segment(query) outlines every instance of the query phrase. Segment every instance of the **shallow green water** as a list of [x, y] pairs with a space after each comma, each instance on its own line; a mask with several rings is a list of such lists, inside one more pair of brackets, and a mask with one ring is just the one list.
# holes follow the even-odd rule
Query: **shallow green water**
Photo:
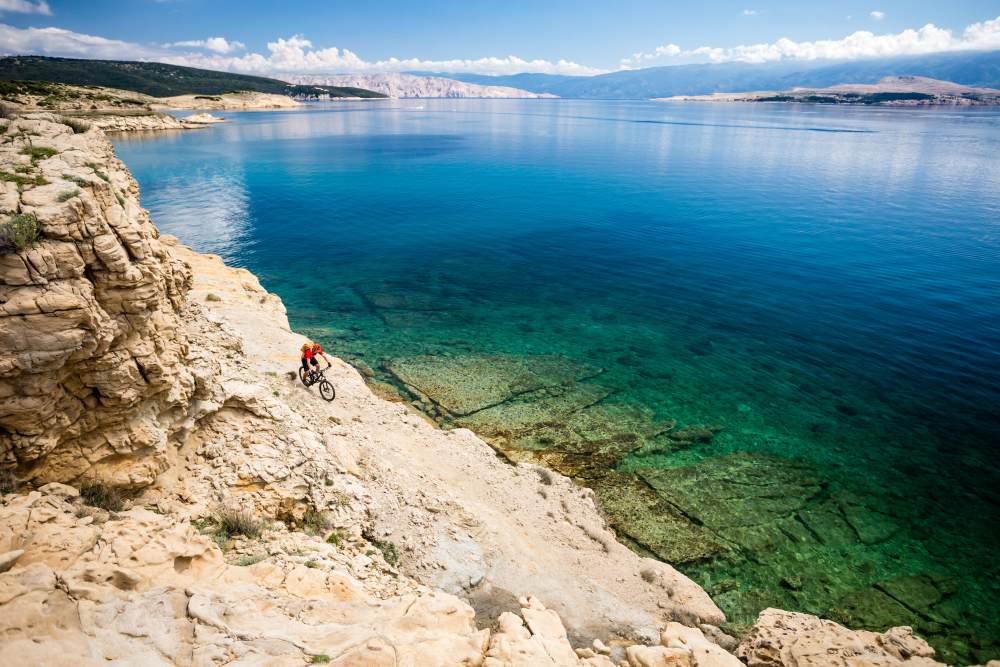
[[738, 630], [767, 605], [803, 610], [866, 627], [912, 624], [952, 661], [999, 658], [998, 579], [1000, 480], [996, 458], [1000, 396], [1000, 163], [1000, 115], [995, 113], [584, 102], [404, 101], [327, 107], [305, 112], [233, 115], [234, 123], [198, 132], [116, 140], [118, 151], [140, 181], [143, 201], [162, 230], [252, 270], [286, 302], [294, 326], [361, 364], [448, 425], [470, 425], [513, 456], [545, 462], [594, 487], [620, 533], [636, 546], [672, 562], [710, 590]]

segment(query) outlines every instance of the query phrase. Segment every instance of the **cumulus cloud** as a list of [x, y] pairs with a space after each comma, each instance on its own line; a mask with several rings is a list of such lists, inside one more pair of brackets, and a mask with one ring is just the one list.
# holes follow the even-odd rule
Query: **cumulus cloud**
[[623, 68], [630, 68], [639, 67], [649, 61], [665, 57], [676, 57], [683, 53], [681, 47], [672, 43], [657, 47], [653, 52], [646, 53], [638, 52], [627, 58], [622, 59], [621, 63]]
[[52, 55], [75, 57], [142, 60], [155, 58], [164, 52], [128, 42], [74, 32], [55, 27], [22, 29], [0, 23], [0, 52], [6, 55], [15, 54], [29, 54]]
[[515, 56], [489, 57], [470, 59], [430, 60], [415, 58], [392, 58], [376, 61], [368, 61], [352, 51], [335, 47], [316, 48], [311, 41], [300, 35], [280, 39], [267, 43], [268, 54], [250, 53], [239, 57], [197, 56], [174, 57], [170, 62], [214, 69], [221, 69], [249, 73], [307, 73], [326, 74], [352, 72], [385, 72], [415, 70], [426, 70], [449, 73], [505, 74], [525, 72], [586, 75], [604, 71], [565, 60], [551, 61], [538, 59], [528, 60]]
[[870, 17], [876, 20], [876, 21], [880, 21], [884, 19], [886, 15], [883, 11], [875, 10], [870, 12]]
[[674, 44], [669, 44], [647, 53], [638, 53], [622, 60], [622, 67], [627, 68], [641, 64], [663, 64], [666, 59], [676, 62], [732, 62], [763, 63], [791, 59], [806, 60], [829, 59], [847, 60], [878, 57], [889, 57], [966, 50], [1000, 50], [1000, 16], [994, 19], [971, 24], [959, 35], [930, 23], [918, 29], [908, 29], [897, 33], [877, 35], [869, 31], [857, 31], [841, 39], [799, 42], [785, 37], [774, 42], [728, 47], [715, 47], [703, 46], [688, 50], [680, 49]]
[[228, 40], [222, 37], [211, 37], [201, 40], [188, 40], [175, 42], [164, 45], [169, 48], [175, 48], [179, 47], [204, 49], [218, 53], [225, 54], [245, 50], [245, 45], [241, 42], [233, 40]]
[[5, 12], [10, 12], [49, 15], [53, 14], [46, 0], [0, 0], [0, 13]]
[[[78, 33], [58, 28], [18, 28], [0, 23], [0, 52], [7, 54], [34, 54], [94, 58], [150, 60], [201, 68], [264, 75], [283, 73], [295, 74], [302, 73], [323, 74], [425, 70], [448, 73], [506, 74], [526, 72], [577, 75], [590, 75], [606, 71], [562, 59], [555, 61], [536, 59], [529, 60], [514, 56], [467, 59], [431, 60], [416, 58], [392, 58], [376, 61], [367, 61], [352, 51], [335, 47], [317, 48], [301, 34], [268, 42], [266, 54], [252, 52], [239, 55], [231, 54], [246, 47], [239, 42], [218, 37], [201, 40], [188, 40], [161, 46], [149, 46]], [[212, 52], [177, 52], [177, 48], [196, 48]]]

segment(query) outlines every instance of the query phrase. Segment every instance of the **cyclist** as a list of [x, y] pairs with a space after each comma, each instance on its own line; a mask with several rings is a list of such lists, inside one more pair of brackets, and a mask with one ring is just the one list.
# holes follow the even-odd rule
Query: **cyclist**
[[332, 365], [326, 356], [321, 344], [306, 342], [301, 348], [301, 363], [305, 380], [308, 384], [314, 380], [314, 375], [319, 369], [319, 362], [317, 358], [320, 355], [326, 362], [328, 368]]

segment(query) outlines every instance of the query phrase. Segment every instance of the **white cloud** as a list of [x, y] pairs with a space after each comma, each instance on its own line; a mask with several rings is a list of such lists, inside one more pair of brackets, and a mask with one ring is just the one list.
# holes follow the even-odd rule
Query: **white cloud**
[[[447, 73], [507, 74], [525, 72], [578, 75], [591, 75], [607, 71], [566, 60], [529, 60], [514, 56], [440, 60], [395, 57], [369, 62], [352, 51], [335, 47], [316, 48], [311, 41], [300, 35], [277, 39], [267, 44], [267, 53], [235, 53], [246, 49], [240, 42], [219, 37], [178, 42], [167, 45], [146, 45], [75, 32], [59, 28], [17, 28], [0, 22], [0, 54], [32, 54], [75, 57], [157, 61], [202, 68], [264, 75], [362, 73], [426, 70]], [[761, 63], [785, 60], [850, 59], [912, 55], [961, 50], [1000, 50], [1000, 21], [999, 17], [967, 26], [960, 35], [931, 24], [897, 33], [877, 35], [869, 31], [857, 31], [841, 39], [799, 42], [785, 37], [774, 42], [727, 47], [701, 46], [689, 50], [672, 42], [622, 59], [620, 69], [667, 64], [698, 62], [738, 62]], [[0, 8], [5, 3], [24, 0], [0, 0]]]
[[212, 37], [202, 40], [188, 40], [175, 42], [163, 45], [170, 48], [184, 47], [206, 49], [218, 53], [225, 54], [245, 50], [245, 45], [241, 42], [233, 40], [227, 40], [222, 37]]
[[427, 60], [416, 58], [390, 58], [373, 62], [365, 60], [350, 50], [335, 47], [315, 48], [311, 41], [300, 35], [281, 38], [267, 44], [268, 55], [250, 53], [240, 57], [199, 56], [175, 58], [169, 61], [201, 67], [252, 73], [308, 73], [327, 74], [351, 72], [380, 72], [422, 70], [450, 73], [506, 74], [524, 72], [563, 74], [594, 74], [603, 71], [565, 60], [551, 61], [537, 59], [527, 60], [514, 56], [469, 59]]
[[870, 17], [877, 21], [883, 20], [886, 16], [885, 12], [879, 11], [880, 10], [875, 10], [870, 12]]
[[622, 59], [621, 64], [623, 68], [631, 68], [643, 66], [642, 64], [652, 60], [664, 57], [675, 57], [680, 55], [683, 51], [680, 46], [672, 43], [657, 47], [652, 53], [635, 53], [628, 58]]
[[0, 12], [33, 13], [45, 15], [52, 15], [51, 10], [46, 0], [0, 0]]
[[27, 54], [54, 55], [74, 57], [142, 60], [155, 58], [162, 54], [163, 50], [155, 50], [132, 43], [79, 33], [53, 27], [45, 28], [28, 28], [22, 29], [0, 23], [0, 54]]
[[598, 74], [607, 71], [564, 60], [551, 61], [539, 59], [529, 60], [514, 56], [442, 60], [427, 60], [416, 58], [392, 58], [368, 62], [352, 51], [335, 47], [315, 48], [311, 41], [300, 35], [277, 39], [267, 44], [267, 55], [253, 52], [237, 56], [226, 52], [244, 48], [239, 42], [217, 38], [172, 43], [170, 47], [185, 47], [206, 49], [214, 53], [192, 52], [179, 53], [163, 46], [149, 46], [74, 32], [58, 28], [19, 28], [0, 23], [0, 54], [33, 54], [93, 58], [149, 60], [209, 69], [266, 75], [278, 73], [308, 73], [323, 74], [425, 70], [448, 73], [507, 74], [525, 72], [580, 75]]
[[674, 44], [659, 47], [652, 52], [635, 54], [622, 60], [622, 68], [628, 68], [640, 64], [665, 64], [664, 59], [676, 62], [734, 62], [761, 63], [792, 59], [804, 60], [833, 59], [846, 60], [879, 57], [888, 57], [965, 50], [1000, 50], [1000, 16], [994, 19], [968, 25], [959, 37], [950, 30], [929, 24], [917, 29], [908, 29], [898, 33], [877, 35], [869, 31], [857, 31], [841, 39], [798, 42], [788, 38], [781, 38], [775, 42], [727, 47], [714, 47], [704, 46], [687, 50], [680, 49]]
[[759, 11], [755, 9], [745, 9], [741, 12], [743, 16], [755, 16], [759, 14]]

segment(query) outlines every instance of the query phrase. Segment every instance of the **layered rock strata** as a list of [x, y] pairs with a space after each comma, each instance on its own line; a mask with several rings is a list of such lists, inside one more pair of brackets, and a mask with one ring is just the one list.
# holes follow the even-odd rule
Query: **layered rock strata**
[[51, 116], [40, 114], [12, 120], [5, 125], [0, 151], [5, 177], [0, 183], [0, 215], [29, 214], [39, 221], [41, 240], [19, 253], [0, 256], [0, 443], [0, 461], [26, 483], [102, 479], [117, 486], [135, 488], [151, 484], [167, 466], [167, 445], [184, 424], [191, 401], [203, 393], [185, 360], [190, 349], [178, 317], [191, 282], [190, 270], [160, 243], [159, 234], [137, 202], [138, 187], [98, 130], [77, 133]]

